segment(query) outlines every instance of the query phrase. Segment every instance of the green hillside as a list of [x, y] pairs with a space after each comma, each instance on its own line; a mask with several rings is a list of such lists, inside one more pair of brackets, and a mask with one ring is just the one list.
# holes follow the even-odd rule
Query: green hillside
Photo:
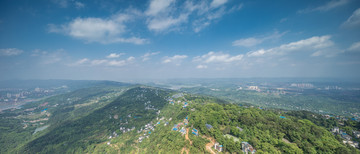
[[[117, 84], [113, 86], [105, 85], [98, 85], [94, 87], [86, 88], [44, 99], [37, 102], [28, 103], [21, 108], [14, 110], [7, 110], [0, 112], [0, 153], [11, 152], [26, 142], [34, 139], [51, 129], [59, 127], [63, 122], [81, 118], [111, 102], [125, 91], [126, 87]], [[45, 126], [50, 126], [46, 129], [34, 133], [36, 129], [41, 128]]]
[[[156, 112], [164, 107], [166, 103], [165, 98], [167, 92], [154, 89], [137, 87], [129, 90], [112, 102], [84, 117], [73, 121], [66, 121], [49, 132], [25, 145], [21, 150], [26, 153], [62, 153], [67, 152], [72, 153], [79, 150], [80, 151], [84, 150], [87, 146], [103, 142], [107, 138], [108, 134], [121, 134], [119, 127], [125, 127], [125, 129], [132, 129], [133, 127], [137, 128], [147, 123], [156, 117]], [[150, 101], [149, 105], [154, 109], [145, 110], [144, 102], [146, 103]]]
[[[281, 110], [265, 110], [231, 104], [217, 98], [176, 92], [164, 89], [138, 86], [132, 87], [120, 87], [104, 86], [75, 91], [70, 93], [49, 98], [32, 106], [27, 106], [23, 110], [36, 107], [32, 114], [19, 110], [13, 116], [6, 112], [2, 114], [2, 123], [12, 120], [13, 126], [8, 126], [1, 124], [0, 130], [6, 130], [9, 134], [1, 133], [1, 153], [207, 153], [220, 152], [213, 147], [216, 142], [223, 147], [221, 153], [242, 153], [246, 145], [255, 149], [257, 153], [359, 153], [359, 150], [342, 143], [342, 139], [328, 131], [334, 126], [338, 126], [338, 122], [330, 119], [316, 118], [310, 113], [296, 111], [292, 112], [285, 112]], [[27, 128], [18, 128], [20, 122], [26, 118], [40, 119], [48, 117], [49, 120]], [[358, 123], [347, 124], [343, 127], [353, 128], [358, 127]], [[34, 133], [35, 129], [43, 128], [45, 129]], [[24, 140], [19, 138], [25, 136]], [[47, 102], [45, 106], [40, 106]], [[45, 107], [49, 109], [43, 111]]]

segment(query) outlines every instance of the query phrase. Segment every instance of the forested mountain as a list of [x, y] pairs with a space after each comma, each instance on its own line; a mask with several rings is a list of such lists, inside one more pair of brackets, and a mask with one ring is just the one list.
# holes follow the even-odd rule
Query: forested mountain
[[343, 143], [343, 139], [331, 133], [333, 126], [350, 131], [359, 129], [359, 122], [347, 122], [341, 126], [336, 119], [325, 119], [320, 115], [309, 112], [295, 111], [291, 112], [280, 110], [270, 110], [228, 103], [218, 98], [177, 92], [172, 90], [140, 86], [102, 85], [73, 91], [69, 93], [56, 96], [23, 106], [23, 108], [11, 111], [7, 110], [0, 113], [1, 118], [0, 127], [0, 153], [160, 153], [242, 153], [243, 151], [261, 153], [359, 153], [359, 150]]

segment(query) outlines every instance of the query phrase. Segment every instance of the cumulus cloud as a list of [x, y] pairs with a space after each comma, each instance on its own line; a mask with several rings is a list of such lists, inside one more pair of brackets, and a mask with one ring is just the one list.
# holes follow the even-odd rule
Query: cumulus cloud
[[323, 12], [331, 10], [341, 6], [345, 5], [351, 1], [349, 0], [332, 0], [321, 6], [319, 6], [315, 8], [309, 8], [297, 11], [299, 12], [297, 13], [311, 13], [309, 12], [319, 11]]
[[351, 45], [347, 50], [350, 51], [360, 51], [360, 41], [358, 42], [356, 42]]
[[151, 0], [150, 3], [150, 4], [148, 8], [145, 13], [147, 15], [151, 16], [155, 16], [161, 13], [165, 13], [165, 12], [169, 11], [170, 7], [171, 4], [175, 2], [175, 0]]
[[66, 24], [58, 26], [53, 24], [49, 24], [48, 31], [52, 33], [59, 33], [67, 35], [77, 39], [83, 40], [90, 43], [93, 42], [98, 42], [106, 44], [111, 43], [127, 43], [140, 44], [144, 44], [149, 41], [146, 39], [135, 37], [127, 37], [129, 38], [124, 37], [127, 31], [125, 22], [128, 22], [136, 16], [136, 9], [127, 13], [122, 13], [114, 15], [109, 18], [94, 18], [96, 17], [81, 18], [79, 17]]
[[342, 24], [342, 27], [354, 27], [360, 25], [360, 8], [358, 8], [358, 9], [354, 11], [352, 15]]
[[146, 61], [150, 59], [150, 57], [156, 55], [160, 53], [161, 52], [147, 52], [149, 53], [145, 53], [142, 57], [141, 55], [142, 61]]
[[177, 65], [180, 65], [183, 59], [187, 58], [189, 56], [185, 55], [175, 55], [171, 57], [164, 57], [164, 60], [161, 62], [165, 64], [168, 63], [173, 63]]
[[333, 48], [334, 47], [334, 43], [330, 40], [332, 36], [328, 35], [324, 35], [326, 36], [316, 36], [306, 39], [281, 45], [278, 47], [267, 49], [262, 49], [254, 51], [248, 52], [246, 55], [249, 57], [270, 56], [279, 55], [283, 55], [296, 51], [303, 51], [303, 52], [307, 51], [311, 51], [314, 53], [310, 56], [321, 56], [330, 57], [336, 55], [339, 51]]
[[162, 32], [160, 31], [166, 30], [174, 26], [178, 25], [187, 21], [188, 15], [186, 14], [181, 14], [180, 16], [175, 18], [173, 17], [168, 17], [154, 18], [148, 21], [148, 27], [149, 29], [157, 32]]
[[283, 36], [286, 32], [280, 33], [276, 31], [274, 33], [268, 36], [259, 37], [257, 38], [253, 37], [245, 38], [233, 41], [232, 44], [233, 46], [237, 46], [250, 47], [255, 46], [259, 44], [260, 44], [265, 41], [270, 40], [278, 39]]
[[14, 48], [9, 48], [5, 49], [0, 49], [0, 56], [14, 56], [19, 55], [24, 52], [23, 51], [23, 50], [18, 49]]
[[239, 55], [231, 56], [231, 55], [220, 52], [212, 52], [212, 51], [208, 53], [201, 56], [194, 57], [193, 61], [203, 63], [229, 63], [242, 60], [242, 59], [244, 55], [240, 54]]
[[[116, 14], [108, 18], [90, 17], [79, 17], [67, 23], [60, 25], [48, 24], [48, 31], [54, 33], [60, 33], [88, 42], [98, 42], [106, 44], [109, 43], [123, 43], [144, 44], [150, 42], [146, 39], [134, 36], [130, 37], [126, 35], [129, 30], [127, 24], [132, 19], [140, 17], [144, 17], [146, 20], [146, 25], [149, 30], [159, 33], [163, 33], [190, 28], [194, 30], [194, 32], [198, 32], [211, 24], [214, 20], [219, 19], [224, 15], [235, 11], [241, 9], [243, 5], [239, 4], [231, 6], [227, 6], [228, 0], [215, 0], [203, 1], [187, 0], [183, 1], [169, 0], [150, 0], [145, 10], [141, 11], [129, 9], [123, 13]], [[57, 4], [63, 7], [67, 7], [71, 3], [78, 9], [84, 8], [85, 4], [79, 1], [57, 0], [52, 0]], [[190, 24], [184, 24], [186, 23], [192, 23]]]
[[108, 58], [118, 58], [126, 53], [120, 53], [118, 54], [116, 53], [112, 53], [107, 56], [105, 57]]

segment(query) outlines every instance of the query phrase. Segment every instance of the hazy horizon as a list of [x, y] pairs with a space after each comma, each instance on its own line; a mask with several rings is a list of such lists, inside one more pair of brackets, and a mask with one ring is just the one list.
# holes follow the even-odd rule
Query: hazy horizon
[[84, 80], [111, 80], [115, 81], [138, 80], [210, 78], [329, 78], [359, 80], [360, 78], [360, 1], [353, 0], [291, 1], [280, 1], [276, 2], [263, 0], [256, 1], [248, 0], [208, 0], [198, 1], [188, 0], [184, 1], [172, 0], [110, 1], [75, 1], [65, 0], [37, 1], [23, 0], [17, 1], [5, 0], [0, 2], [0, 69], [1, 75], [0, 80], [19, 79], [61, 79]]

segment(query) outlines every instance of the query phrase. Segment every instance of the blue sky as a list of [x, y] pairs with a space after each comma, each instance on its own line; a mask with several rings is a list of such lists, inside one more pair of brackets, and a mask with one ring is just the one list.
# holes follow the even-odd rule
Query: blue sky
[[314, 1], [308, 0], [296, 1], [280, 0], [276, 1], [260, 0], [152, 0], [139, 1], [119, 0], [110, 1], [96, 0], [92, 1], [76, 0], [17, 0], [1, 0], [0, 5], [0, 69], [1, 73], [0, 80], [11, 79], [96, 79], [119, 80], [169, 78], [209, 78], [276, 77], [342, 77], [360, 78], [360, 0], [322, 0]]

